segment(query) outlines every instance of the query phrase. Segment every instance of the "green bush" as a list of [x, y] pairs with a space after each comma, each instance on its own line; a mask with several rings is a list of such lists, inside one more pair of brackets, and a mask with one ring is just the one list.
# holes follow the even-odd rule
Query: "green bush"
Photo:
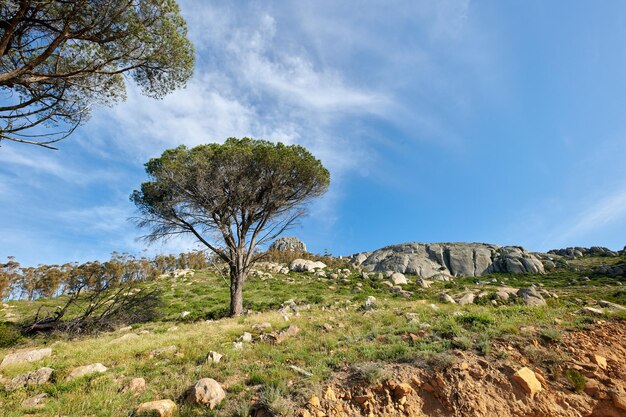
[[5, 348], [14, 346], [19, 343], [22, 337], [21, 333], [19, 329], [16, 325], [8, 323], [0, 323], [0, 348]]
[[567, 369], [565, 372], [565, 376], [568, 381], [576, 392], [580, 392], [584, 390], [586, 382], [586, 377], [578, 371], [573, 369]]

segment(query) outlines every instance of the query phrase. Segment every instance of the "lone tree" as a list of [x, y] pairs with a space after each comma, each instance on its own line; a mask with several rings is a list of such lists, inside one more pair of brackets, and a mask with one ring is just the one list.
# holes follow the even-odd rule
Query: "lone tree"
[[251, 265], [261, 257], [255, 247], [277, 237], [304, 213], [304, 205], [313, 198], [322, 195], [328, 188], [330, 177], [328, 170], [304, 147], [247, 138], [230, 138], [223, 144], [208, 144], [189, 149], [183, 146], [165, 151], [161, 157], [152, 159], [145, 165], [151, 180], [142, 184], [140, 190], [135, 190], [130, 197], [141, 213], [137, 223], [151, 232], [145, 237], [149, 242], [177, 235], [193, 235], [228, 264], [230, 271], [230, 315], [235, 316], [243, 313], [243, 286]]
[[187, 28], [175, 0], [1, 0], [0, 5], [0, 143], [4, 140], [37, 145], [54, 149], [52, 144], [66, 138], [89, 114], [90, 107], [95, 104], [109, 105], [125, 98], [124, 75], [131, 77], [145, 95], [158, 98], [184, 85], [193, 74], [194, 60], [193, 46], [187, 38]]

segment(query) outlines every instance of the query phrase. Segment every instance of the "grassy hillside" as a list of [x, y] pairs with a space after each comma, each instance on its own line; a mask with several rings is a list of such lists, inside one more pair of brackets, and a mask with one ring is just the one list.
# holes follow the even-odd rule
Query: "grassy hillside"
[[[414, 276], [403, 288], [414, 293], [409, 297], [398, 296], [378, 279], [362, 279], [356, 271], [344, 279], [331, 280], [307, 274], [274, 275], [266, 278], [250, 278], [244, 293], [245, 306], [252, 312], [241, 318], [222, 318], [228, 307], [228, 286], [224, 278], [209, 271], [198, 271], [190, 277], [165, 278], [142, 285], [161, 288], [163, 305], [159, 320], [134, 326], [129, 330], [67, 340], [60, 336], [24, 338], [15, 346], [0, 349], [0, 357], [19, 348], [50, 346], [53, 355], [35, 363], [11, 366], [0, 371], [6, 379], [47, 365], [55, 370], [53, 382], [40, 386], [0, 392], [0, 415], [21, 416], [29, 413], [40, 416], [130, 416], [137, 404], [156, 399], [172, 399], [182, 404], [181, 416], [246, 416], [250, 404], [265, 401], [276, 415], [292, 415], [293, 404], [302, 404], [322, 387], [333, 372], [360, 367], [373, 381], [384, 363], [410, 363], [433, 367], [446, 366], [450, 349], [472, 351], [489, 358], [499, 358], [503, 352], [492, 350], [494, 341], [517, 341], [521, 343], [554, 343], [565, 332], [589, 326], [596, 318], [576, 313], [584, 303], [603, 299], [626, 305], [626, 291], [615, 279], [595, 276], [589, 281], [581, 281], [582, 273], [573, 271], [537, 276], [497, 275], [434, 283], [428, 290], [417, 286]], [[529, 307], [516, 303], [494, 306], [491, 301], [498, 285], [494, 282], [476, 284], [493, 279], [517, 288], [537, 283], [559, 296], [549, 299], [546, 307]], [[227, 390], [227, 399], [215, 410], [186, 405], [180, 400], [186, 389], [203, 377], [216, 378]], [[12, 323], [33, 315], [41, 305], [51, 307], [62, 304], [62, 299], [9, 302], [0, 311], [0, 319]], [[474, 304], [463, 306], [438, 303], [442, 290], [454, 295], [467, 290], [486, 293]], [[70, 381], [65, 379], [74, 367], [97, 362], [109, 368], [107, 372]], [[262, 334], [285, 329], [292, 325], [298, 326], [299, 333], [279, 343], [260, 340]], [[20, 407], [22, 400], [42, 392], [49, 395], [43, 407], [31, 410]], [[148, 388], [137, 396], [121, 389], [134, 377], [144, 377]], [[253, 341], [238, 349], [233, 344], [245, 332], [253, 333]], [[218, 364], [206, 363], [205, 358], [211, 350], [225, 355]], [[378, 299], [370, 311], [363, 308], [368, 295]], [[287, 300], [293, 300], [298, 307], [279, 310]], [[292, 365], [313, 375], [306, 376]], [[183, 310], [191, 313], [181, 319]]]

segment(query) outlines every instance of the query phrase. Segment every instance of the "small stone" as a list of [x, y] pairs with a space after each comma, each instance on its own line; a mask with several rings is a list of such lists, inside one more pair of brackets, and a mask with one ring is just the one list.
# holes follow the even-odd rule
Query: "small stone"
[[590, 379], [585, 382], [584, 391], [586, 393], [591, 396], [593, 396], [597, 394], [599, 390], [599, 385], [598, 381], [591, 379]]
[[93, 364], [77, 367], [73, 369], [67, 378], [69, 380], [97, 373], [102, 373], [107, 371], [108, 369], [107, 367], [100, 363]]
[[532, 397], [534, 397], [534, 395], [542, 390], [541, 384], [532, 370], [526, 367], [523, 367], [516, 372], [513, 376], [512, 379], [516, 381], [524, 390], [528, 394]]
[[42, 393], [35, 396], [29, 398], [25, 400], [21, 403], [21, 407], [26, 408], [33, 408], [42, 407], [44, 404], [46, 397], [47, 399], [47, 395], [46, 393]]
[[240, 335], [239, 341], [249, 343], [247, 342], [252, 342], [252, 334], [248, 332], [244, 332], [242, 335], [241, 337]]
[[177, 351], [178, 347], [174, 345], [158, 348], [149, 353], [151, 358], [153, 357], [160, 356], [167, 353], [173, 353]]
[[256, 331], [258, 331], [267, 330], [272, 328], [272, 324], [268, 322], [261, 322], [263, 323], [258, 323], [252, 326], [252, 329]]
[[619, 409], [626, 411], [626, 394], [622, 393], [618, 394], [613, 395], [613, 402], [615, 406]]
[[144, 378], [138, 377], [137, 378], [133, 378], [126, 386], [123, 391], [126, 392], [130, 392], [134, 394], [138, 394], [144, 391], [146, 387], [146, 382]]
[[607, 366], [607, 361], [605, 357], [599, 355], [593, 354], [595, 355], [591, 355], [591, 358], [592, 362], [599, 366], [601, 369], [606, 370], [608, 365]]
[[226, 396], [225, 392], [219, 383], [215, 380], [211, 378], [202, 378], [192, 387], [190, 389], [187, 396], [188, 400], [194, 403], [204, 405], [211, 409], [213, 409], [224, 400]]
[[401, 383], [397, 385], [396, 385], [394, 389], [394, 396], [398, 399], [405, 397], [413, 392], [413, 389], [409, 384], [405, 383]]
[[206, 359], [206, 363], [219, 363], [221, 360], [223, 356], [223, 355], [219, 353], [214, 351], [210, 351]]
[[171, 400], [160, 400], [156, 401], [153, 401], [140, 404], [135, 410], [134, 416], [139, 417], [173, 417], [178, 408], [176, 404]]
[[334, 391], [331, 387], [327, 387], [323, 395], [323, 397], [325, 400], [334, 401], [337, 399]]
[[184, 311], [180, 313], [180, 319], [183, 319], [190, 315], [192, 313], [189, 311]]
[[242, 350], [243, 348], [243, 342], [233, 342], [233, 348], [236, 350]]
[[375, 307], [373, 306], [375, 305], [377, 300], [376, 298], [372, 296], [368, 296], [365, 302], [364, 307], [366, 310], [370, 310]]
[[444, 303], [456, 304], [456, 301], [448, 294], [444, 294], [446, 293], [442, 294], [441, 293], [440, 300], [443, 304]]
[[314, 407], [320, 407], [320, 402], [319, 398], [315, 395], [314, 395], [308, 400], [308, 404]]

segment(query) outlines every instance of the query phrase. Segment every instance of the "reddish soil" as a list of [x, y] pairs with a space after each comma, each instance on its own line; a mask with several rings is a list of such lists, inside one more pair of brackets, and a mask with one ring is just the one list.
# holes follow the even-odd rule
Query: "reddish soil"
[[[301, 417], [404, 416], [430, 416], [434, 417], [455, 416], [540, 417], [569, 416], [626, 417], [626, 322], [622, 321], [598, 322], [592, 329], [564, 334], [560, 342], [541, 342], [537, 340], [526, 346], [519, 342], [495, 342], [489, 357], [481, 357], [473, 353], [454, 351], [454, 360], [444, 364], [445, 369], [436, 370], [431, 367], [405, 364], [389, 365], [386, 369], [391, 376], [385, 383], [369, 386], [357, 380], [347, 371], [338, 373], [324, 389], [321, 398], [314, 396], [305, 407], [297, 412]], [[530, 368], [541, 385], [541, 390], [531, 395], [512, 376], [522, 367]], [[579, 391], [574, 390], [572, 374], [578, 377]]]

